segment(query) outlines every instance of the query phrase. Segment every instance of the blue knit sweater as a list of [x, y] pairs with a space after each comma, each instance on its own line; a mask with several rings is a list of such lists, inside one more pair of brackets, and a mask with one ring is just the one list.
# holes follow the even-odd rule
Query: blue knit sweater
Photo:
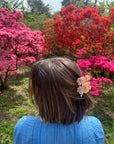
[[52, 124], [47, 124], [40, 120], [39, 118], [35, 117], [24, 116], [18, 121], [15, 127], [13, 137], [13, 144], [104, 144], [104, 134], [102, 126], [100, 121], [97, 118], [90, 116], [82, 118], [84, 119], [79, 123], [76, 122], [70, 125], [66, 126], [62, 124], [56, 124], [58, 123]]

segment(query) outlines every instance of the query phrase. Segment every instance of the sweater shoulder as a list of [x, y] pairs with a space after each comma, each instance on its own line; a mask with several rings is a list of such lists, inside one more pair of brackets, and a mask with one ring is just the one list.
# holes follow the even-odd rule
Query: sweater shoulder
[[100, 141], [98, 142], [98, 144], [100, 144], [101, 141], [101, 144], [102, 144], [103, 142], [104, 144], [104, 133], [102, 125], [99, 119], [95, 117], [91, 116], [88, 116], [88, 121], [87, 119], [88, 123], [87, 121], [89, 132], [90, 130], [90, 134], [91, 132], [93, 136], [94, 134], [94, 138], [97, 140]]
[[20, 119], [19, 119], [15, 126], [13, 134], [13, 144], [23, 144], [27, 142], [23, 141], [26, 139], [23, 137], [27, 137], [32, 140], [32, 135], [35, 123], [36, 122], [38, 118], [34, 117], [24, 116]]

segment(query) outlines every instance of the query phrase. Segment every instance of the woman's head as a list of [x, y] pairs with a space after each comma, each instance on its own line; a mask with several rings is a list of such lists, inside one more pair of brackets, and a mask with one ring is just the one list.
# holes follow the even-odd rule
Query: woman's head
[[85, 114], [86, 110], [91, 108], [93, 106], [93, 102], [91, 98], [86, 94], [83, 94], [83, 95], [82, 99], [77, 91], [78, 86], [77, 82], [76, 82], [79, 77], [81, 77], [81, 72], [79, 68], [76, 64], [76, 63], [71, 60], [67, 58], [57, 57], [53, 58], [51, 58], [42, 60], [35, 63], [32, 68], [29, 86], [30, 91], [32, 100], [34, 104], [38, 106], [39, 110], [39, 114], [44, 121], [45, 119], [45, 122], [54, 123], [62, 123], [66, 125], [70, 124], [76, 121], [79, 123]]

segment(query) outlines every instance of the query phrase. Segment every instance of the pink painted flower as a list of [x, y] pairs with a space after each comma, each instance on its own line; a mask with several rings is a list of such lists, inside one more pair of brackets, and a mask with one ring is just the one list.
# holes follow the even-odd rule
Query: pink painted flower
[[81, 98], [84, 92], [84, 88], [81, 86], [77, 88], [77, 92], [81, 95]]
[[89, 92], [90, 88], [91, 90], [90, 82], [87, 81], [90, 80], [90, 76], [88, 75], [86, 75], [77, 79], [77, 82], [79, 86], [77, 89], [77, 91], [81, 96], [82, 98], [83, 93], [85, 93]]

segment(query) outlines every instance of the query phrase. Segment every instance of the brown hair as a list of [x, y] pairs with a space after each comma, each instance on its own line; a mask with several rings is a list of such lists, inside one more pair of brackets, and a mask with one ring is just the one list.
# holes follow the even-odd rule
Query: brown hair
[[32, 100], [35, 105], [38, 106], [39, 112], [40, 117], [48, 123], [62, 123], [66, 125], [70, 124], [76, 121], [80, 122], [85, 114], [86, 114], [86, 110], [91, 108], [92, 107], [94, 103], [90, 96], [84, 93], [82, 98], [81, 98], [79, 93], [77, 93], [77, 89], [78, 85], [76, 82], [77, 78], [81, 77], [81, 72], [79, 68], [74, 61], [71, 60], [67, 58], [57, 57], [54, 58], [50, 58], [39, 61], [34, 64], [31, 71], [31, 75], [29, 84], [30, 94]]

